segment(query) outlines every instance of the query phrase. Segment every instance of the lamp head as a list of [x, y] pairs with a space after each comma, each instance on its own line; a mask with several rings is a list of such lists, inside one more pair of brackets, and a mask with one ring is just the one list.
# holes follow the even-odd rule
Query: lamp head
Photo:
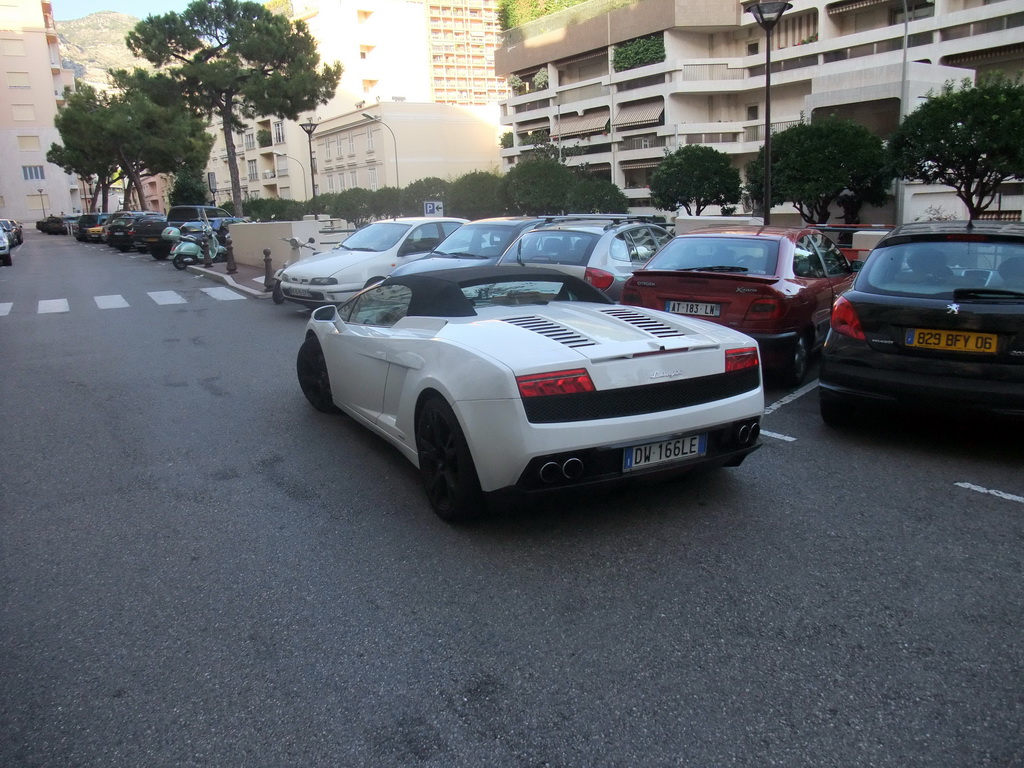
[[752, 14], [759, 26], [767, 32], [770, 32], [786, 11], [792, 8], [791, 4], [787, 2], [772, 2], [749, 2], [744, 4], [744, 11]]
[[300, 123], [299, 126], [303, 131], [307, 133], [307, 136], [311, 137], [318, 127], [318, 123], [314, 122], [312, 118], [308, 118], [305, 123]]

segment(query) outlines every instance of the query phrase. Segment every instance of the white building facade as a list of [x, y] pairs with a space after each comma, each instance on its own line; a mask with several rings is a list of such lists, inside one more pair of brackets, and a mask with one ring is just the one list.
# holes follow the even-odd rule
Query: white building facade
[[77, 177], [46, 161], [46, 154], [53, 143], [60, 143], [60, 137], [54, 125], [54, 119], [64, 98], [65, 88], [74, 86], [73, 74], [63, 68], [51, 2], [36, 0], [7, 0], [0, 8], [0, 85], [5, 95], [0, 101], [0, 157], [5, 158], [0, 168], [0, 217], [31, 223], [49, 214], [61, 215], [81, 212], [87, 193]]
[[[622, 188], [638, 211], [650, 211], [649, 175], [666, 153], [686, 144], [706, 144], [730, 155], [741, 170], [763, 145], [765, 113], [765, 34], [741, 4], [710, 0], [644, 0], [630, 5], [616, 0], [594, 0], [508, 31], [496, 55], [496, 71], [523, 85], [502, 107], [501, 121], [513, 142], [501, 151], [503, 169], [511, 168], [537, 134], [583, 153], [569, 158], [569, 164], [584, 163]], [[1013, 76], [1024, 70], [1024, 0], [794, 0], [772, 34], [771, 115], [773, 133], [816, 115], [833, 114], [861, 123], [884, 139], [923, 98], [946, 84], [996, 69]], [[909, 221], [938, 213], [963, 216], [967, 213], [949, 189], [908, 184], [895, 186], [891, 205], [861, 212], [866, 223]], [[664, 60], [621, 71], [613, 67], [616, 49], [646, 36], [659, 39], [664, 45]], [[1001, 217], [1019, 219], [1024, 203], [1022, 184], [1006, 184], [995, 208]], [[800, 220], [792, 205], [773, 208], [773, 223]]]

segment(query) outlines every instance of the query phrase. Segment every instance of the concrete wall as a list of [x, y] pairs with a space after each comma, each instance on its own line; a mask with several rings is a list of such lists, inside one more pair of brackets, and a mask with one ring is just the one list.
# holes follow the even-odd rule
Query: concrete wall
[[313, 238], [312, 244], [317, 251], [328, 250], [344, 240], [348, 233], [341, 230], [355, 229], [346, 221], [334, 219], [322, 219], [318, 221], [309, 218], [302, 221], [286, 222], [261, 222], [233, 224], [230, 228], [236, 263], [264, 269], [263, 249], [270, 249], [273, 270], [283, 267], [285, 263], [295, 261], [298, 257], [311, 255], [314, 251], [305, 248], [296, 252], [287, 241], [293, 237], [304, 243]]

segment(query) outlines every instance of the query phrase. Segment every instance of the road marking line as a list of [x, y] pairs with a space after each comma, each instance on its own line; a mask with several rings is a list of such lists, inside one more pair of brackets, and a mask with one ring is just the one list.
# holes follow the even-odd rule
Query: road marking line
[[106, 295], [102, 296], [95, 296], [94, 299], [99, 309], [103, 309], [122, 308], [130, 306], [124, 298], [120, 295]]
[[783, 406], [795, 400], [813, 390], [817, 388], [818, 384], [816, 379], [801, 388], [793, 392], [765, 408], [765, 415], [769, 415]]
[[764, 430], [760, 430], [760, 435], [788, 442], [795, 442], [797, 439], [794, 437]]
[[1024, 503], [1024, 497], [993, 489], [989, 489], [966, 482], [956, 482], [955, 486], [985, 494], [992, 495], [1007, 500], [1015, 501], [1019, 503]]
[[69, 312], [69, 305], [67, 299], [57, 299], [53, 300], [39, 300], [37, 313], [64, 313]]
[[159, 291], [155, 292], [149, 292], [148, 294], [157, 304], [162, 305], [187, 303], [186, 299], [173, 291]]
[[13, 306], [13, 303], [0, 303], [0, 316], [5, 316], [9, 314]]
[[211, 287], [209, 288], [201, 288], [201, 291], [218, 300], [243, 300], [246, 298], [227, 287]]

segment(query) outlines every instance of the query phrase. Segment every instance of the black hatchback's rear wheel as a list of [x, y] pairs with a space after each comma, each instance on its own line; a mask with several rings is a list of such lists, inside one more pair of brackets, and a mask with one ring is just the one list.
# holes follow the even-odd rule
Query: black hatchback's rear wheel
[[416, 423], [416, 440], [420, 472], [424, 488], [432, 508], [437, 515], [447, 522], [463, 522], [478, 516], [483, 510], [483, 496], [473, 460], [463, 432], [455, 415], [448, 403], [439, 397], [435, 397], [424, 403]]
[[322, 349], [317, 339], [311, 336], [304, 341], [300, 348], [297, 358], [296, 367], [300, 388], [311, 405], [319, 411], [326, 413], [338, 413], [339, 409], [333, 402], [329, 375]]

